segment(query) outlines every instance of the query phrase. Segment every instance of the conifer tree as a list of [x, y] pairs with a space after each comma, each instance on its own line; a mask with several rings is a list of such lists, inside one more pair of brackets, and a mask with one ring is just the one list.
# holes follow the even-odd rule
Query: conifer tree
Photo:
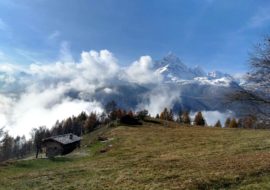
[[148, 110], [142, 110], [138, 112], [137, 111], [136, 115], [138, 119], [143, 120], [147, 117], [149, 116]]
[[14, 140], [8, 133], [7, 131], [4, 135], [2, 142], [2, 145], [0, 151], [1, 149], [0, 156], [1, 158], [0, 159], [5, 160], [6, 160], [12, 157], [12, 149], [14, 142]]
[[230, 123], [229, 126], [229, 128], [237, 128], [238, 127], [237, 122], [235, 118], [233, 118]]
[[214, 126], [216, 128], [221, 128], [222, 126], [220, 120], [218, 120]]
[[256, 117], [252, 116], [248, 116], [244, 118], [243, 121], [243, 127], [246, 128], [254, 128], [255, 127]]
[[245, 119], [242, 118], [238, 119], [238, 123], [237, 121], [238, 128], [244, 128], [245, 127], [244, 124], [244, 120]]
[[161, 112], [160, 117], [160, 119], [164, 120], [168, 120], [169, 118], [169, 113], [167, 108], [164, 108], [163, 112]]
[[180, 122], [186, 124], [190, 125], [191, 124], [191, 120], [189, 114], [189, 112], [185, 111], [184, 111], [180, 117]]
[[32, 137], [36, 150], [36, 159], [38, 156], [39, 152], [43, 151], [42, 150], [42, 139], [46, 138], [50, 136], [51, 136], [50, 131], [45, 127], [47, 126], [41, 126], [38, 128], [34, 128], [32, 131]]
[[110, 112], [109, 115], [109, 119], [113, 121], [117, 119], [117, 110], [114, 110]]
[[173, 112], [171, 108], [170, 111], [168, 115], [168, 121], [174, 121], [174, 117], [173, 119], [174, 115], [173, 117]]
[[124, 115], [122, 110], [119, 108], [118, 108], [116, 113], [117, 117], [117, 119], [121, 119], [123, 115]]
[[229, 126], [231, 122], [231, 118], [227, 118], [224, 125], [225, 128], [229, 128]]
[[128, 116], [133, 117], [134, 115], [132, 111], [133, 110], [130, 110], [127, 115], [130, 115]]
[[195, 125], [201, 126], [205, 126], [206, 123], [204, 118], [201, 112], [198, 112], [195, 117], [194, 121]]
[[84, 127], [88, 133], [92, 131], [98, 126], [99, 122], [97, 116], [97, 114], [92, 112], [91, 112], [84, 125]]

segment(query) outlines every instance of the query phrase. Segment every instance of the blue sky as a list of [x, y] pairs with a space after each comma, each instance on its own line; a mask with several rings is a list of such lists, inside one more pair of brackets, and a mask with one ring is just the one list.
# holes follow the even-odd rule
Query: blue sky
[[150, 55], [154, 60], [159, 59], [169, 52], [174, 52], [187, 64], [191, 66], [199, 65], [208, 70], [219, 70], [231, 73], [241, 73], [247, 71], [248, 52], [252, 50], [252, 46], [261, 40], [266, 35], [270, 33], [270, 0], [264, 0], [135, 0], [61, 0], [0, 0], [0, 64], [6, 62], [21, 64], [29, 64], [35, 62], [45, 63], [57, 60], [61, 54], [61, 50], [69, 49], [75, 59], [79, 59], [81, 51], [107, 49], [115, 54], [121, 64], [128, 64], [144, 55]]

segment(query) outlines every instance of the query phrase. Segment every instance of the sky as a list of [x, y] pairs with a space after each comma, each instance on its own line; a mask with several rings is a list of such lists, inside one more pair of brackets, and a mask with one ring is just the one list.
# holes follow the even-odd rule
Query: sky
[[[0, 0], [0, 128], [5, 127], [13, 136], [25, 134], [29, 136], [30, 132], [34, 127], [43, 126], [52, 127], [56, 120], [62, 120], [73, 115], [77, 115], [82, 111], [99, 113], [103, 111], [103, 103], [96, 98], [96, 92], [104, 91], [107, 97], [111, 97], [119, 93], [112, 84], [116, 83], [128, 85], [151, 86], [148, 92], [143, 95], [143, 100], [134, 107], [134, 111], [146, 109], [153, 115], [160, 112], [165, 107], [171, 108], [175, 102], [181, 102], [181, 91], [162, 85], [163, 77], [153, 69], [155, 61], [165, 56], [170, 52], [174, 53], [186, 64], [191, 67], [200, 66], [206, 71], [219, 70], [236, 76], [240, 76], [249, 70], [247, 62], [254, 45], [259, 42], [270, 32], [270, 0], [162, 0], [136, 0], [132, 1], [122, 0], [56, 0]], [[220, 113], [217, 109], [209, 112], [202, 110], [210, 125], [218, 119], [226, 118], [231, 112]], [[78, 96], [72, 97], [72, 92], [78, 92]]]
[[0, 64], [5, 63], [27, 65], [34, 63], [45, 64], [60, 59], [72, 59], [79, 60], [82, 51], [107, 49], [115, 55], [121, 65], [127, 65], [144, 55], [149, 55], [155, 60], [160, 59], [170, 51], [179, 56], [184, 63], [191, 66], [199, 65], [207, 70], [220, 70], [232, 74], [243, 73], [247, 71], [247, 64], [249, 53], [255, 44], [270, 32], [270, 0], [264, 0], [146, 0], [136, 0], [132, 1], [122, 0], [56, 0], [0, 0]]

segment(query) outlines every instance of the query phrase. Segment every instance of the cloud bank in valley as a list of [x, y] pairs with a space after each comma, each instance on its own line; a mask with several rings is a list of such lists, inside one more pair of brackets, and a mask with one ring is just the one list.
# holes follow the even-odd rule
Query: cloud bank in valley
[[152, 60], [150, 56], [144, 56], [139, 59], [126, 68], [120, 67], [118, 62], [112, 53], [107, 50], [82, 52], [79, 61], [75, 62], [68, 52], [67, 44], [63, 44], [61, 52], [60, 60], [54, 63], [42, 64], [31, 64], [27, 66], [22, 66], [11, 64], [2, 64], [0, 67], [0, 126], [4, 126], [13, 135], [28, 135], [32, 128], [44, 125], [50, 128], [57, 120], [61, 120], [73, 115], [78, 115], [81, 111], [92, 112], [90, 111], [102, 112], [103, 108], [102, 104], [94, 99], [88, 100], [81, 98], [73, 98], [67, 95], [72, 91], [80, 92], [79, 96], [86, 92], [91, 97], [97, 89], [105, 87], [104, 91], [109, 93], [113, 90], [106, 88], [106, 84], [111, 82], [120, 78], [126, 81], [143, 84], [156, 83], [161, 80], [161, 76], [152, 73]]
[[[224, 124], [227, 118], [231, 118], [235, 115], [234, 114], [233, 112], [228, 110], [229, 111], [224, 112], [214, 111], [202, 111], [202, 114], [205, 119], [207, 123], [207, 125], [212, 126], [214, 126], [219, 119], [221, 123], [224, 128]], [[193, 121], [194, 119], [196, 114], [197, 113], [193, 112], [191, 114], [190, 112], [191, 118]]]

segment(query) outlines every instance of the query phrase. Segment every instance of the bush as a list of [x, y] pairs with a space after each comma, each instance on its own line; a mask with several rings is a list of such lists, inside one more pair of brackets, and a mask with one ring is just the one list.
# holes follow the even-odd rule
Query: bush
[[126, 116], [121, 117], [120, 122], [121, 123], [129, 125], [142, 125], [142, 123], [137, 119], [129, 115], [124, 115]]

